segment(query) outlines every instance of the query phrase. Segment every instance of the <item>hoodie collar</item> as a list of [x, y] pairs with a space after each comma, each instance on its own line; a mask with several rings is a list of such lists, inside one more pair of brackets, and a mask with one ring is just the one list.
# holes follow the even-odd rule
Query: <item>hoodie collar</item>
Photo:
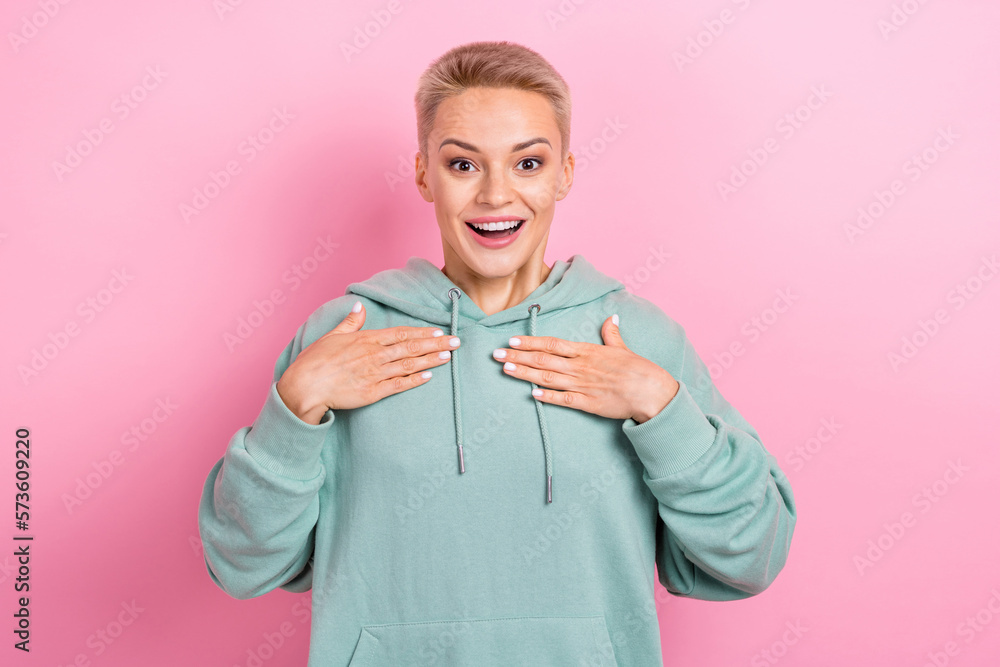
[[[528, 336], [544, 335], [538, 333], [538, 317], [593, 301], [611, 292], [624, 289], [624, 284], [599, 271], [580, 254], [575, 254], [568, 261], [556, 260], [546, 280], [518, 305], [488, 316], [434, 264], [424, 258], [411, 256], [402, 268], [381, 271], [367, 280], [349, 284], [345, 293], [363, 296], [432, 324], [450, 326], [450, 335], [458, 335], [463, 327], [475, 324], [482, 326], [501, 325], [528, 319]], [[462, 439], [462, 416], [458, 364], [463, 354], [460, 348], [452, 351], [451, 370], [453, 389], [453, 404], [459, 472], [464, 474], [465, 466]], [[552, 454], [543, 402], [534, 400], [543, 444], [545, 460], [547, 502], [552, 503]]]

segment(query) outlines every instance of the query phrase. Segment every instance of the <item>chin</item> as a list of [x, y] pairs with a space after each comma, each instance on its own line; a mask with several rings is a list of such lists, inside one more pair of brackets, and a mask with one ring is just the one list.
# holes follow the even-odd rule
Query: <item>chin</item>
[[470, 256], [463, 253], [461, 258], [469, 268], [485, 278], [498, 278], [508, 276], [525, 265], [529, 256], [515, 250], [501, 250], [503, 251], [473, 249]]

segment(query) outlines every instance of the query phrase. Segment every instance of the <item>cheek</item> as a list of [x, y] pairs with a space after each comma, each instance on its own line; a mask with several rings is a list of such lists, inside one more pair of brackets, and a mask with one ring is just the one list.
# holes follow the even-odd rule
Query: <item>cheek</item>
[[535, 184], [533, 184], [528, 188], [522, 190], [522, 195], [524, 199], [535, 212], [540, 212], [553, 209], [556, 202], [557, 185], [553, 182], [540, 180]]
[[475, 183], [470, 179], [440, 179], [438, 186], [438, 197], [443, 206], [457, 214], [474, 203], [477, 192]]
[[441, 191], [439, 199], [441, 210], [445, 212], [449, 217], [454, 217], [458, 215], [464, 207], [464, 200], [460, 192], [458, 192], [453, 188]]

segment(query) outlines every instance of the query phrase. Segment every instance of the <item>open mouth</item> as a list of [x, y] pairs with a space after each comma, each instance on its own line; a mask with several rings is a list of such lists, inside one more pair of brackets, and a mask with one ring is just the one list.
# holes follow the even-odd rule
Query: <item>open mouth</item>
[[[500, 238], [511, 235], [517, 232], [524, 223], [524, 219], [517, 221], [510, 221], [499, 223], [490, 223], [477, 226], [467, 222], [466, 224], [476, 233], [486, 238]], [[499, 228], [492, 230], [481, 228], [492, 226]]]

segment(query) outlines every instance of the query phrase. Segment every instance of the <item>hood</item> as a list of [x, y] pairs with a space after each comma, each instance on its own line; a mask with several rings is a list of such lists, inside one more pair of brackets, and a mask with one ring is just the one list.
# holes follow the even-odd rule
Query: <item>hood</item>
[[[381, 271], [365, 281], [350, 283], [344, 293], [362, 296], [432, 324], [448, 327], [450, 335], [459, 335], [463, 327], [477, 324], [487, 327], [525, 320], [526, 334], [532, 336], [546, 335], [538, 329], [538, 313], [548, 314], [599, 299], [611, 292], [624, 289], [624, 284], [599, 271], [581, 255], [575, 254], [568, 261], [556, 260], [545, 281], [518, 305], [488, 316], [434, 264], [420, 257], [410, 257], [403, 268]], [[454, 398], [453, 406], [459, 473], [465, 472], [462, 444], [461, 396], [457, 363], [461, 363], [462, 349], [451, 350], [451, 372]], [[544, 410], [547, 406], [541, 401], [535, 400], [537, 419], [542, 438], [545, 460], [547, 502], [552, 503], [552, 447], [549, 439]]]

